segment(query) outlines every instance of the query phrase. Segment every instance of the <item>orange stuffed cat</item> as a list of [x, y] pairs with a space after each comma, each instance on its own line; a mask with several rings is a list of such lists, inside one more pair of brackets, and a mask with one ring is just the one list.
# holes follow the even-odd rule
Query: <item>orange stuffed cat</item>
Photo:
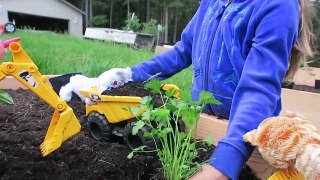
[[307, 121], [303, 115], [296, 113], [287, 113], [287, 115], [268, 118], [261, 122], [257, 129], [255, 129], [247, 133], [243, 137], [244, 141], [249, 142], [253, 145], [257, 146], [264, 159], [270, 164], [276, 168], [281, 169], [296, 170], [303, 174], [306, 179], [315, 180], [320, 180], [320, 131], [308, 121]]

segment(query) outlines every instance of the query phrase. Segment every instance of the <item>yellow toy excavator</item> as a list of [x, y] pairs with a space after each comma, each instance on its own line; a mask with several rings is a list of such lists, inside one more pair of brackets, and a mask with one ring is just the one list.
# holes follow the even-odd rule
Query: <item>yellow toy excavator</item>
[[37, 67], [18, 42], [12, 42], [9, 44], [9, 48], [12, 53], [13, 60], [10, 62], [2, 62], [0, 65], [0, 81], [7, 76], [12, 76], [26, 86], [30, 90], [35, 94], [42, 99], [49, 105], [54, 108], [54, 113], [52, 118], [43, 143], [42, 143], [40, 147], [43, 157], [49, 154], [53, 151], [60, 147], [63, 142], [74, 135], [79, 132], [81, 127], [79, 122], [73, 112], [72, 108], [70, 108], [64, 100], [59, 97], [48, 83], [46, 78], [42, 76]]

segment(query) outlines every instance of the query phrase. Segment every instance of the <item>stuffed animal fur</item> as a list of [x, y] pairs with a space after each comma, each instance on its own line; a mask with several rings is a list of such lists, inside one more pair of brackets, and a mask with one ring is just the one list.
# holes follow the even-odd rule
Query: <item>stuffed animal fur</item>
[[244, 141], [248, 142], [255, 146], [257, 146], [264, 159], [276, 168], [281, 169], [296, 170], [305, 176], [306, 179], [315, 180], [320, 180], [320, 131], [305, 118], [302, 114], [287, 112], [287, 115], [268, 118], [261, 122], [257, 129], [255, 129], [247, 133], [243, 137]]

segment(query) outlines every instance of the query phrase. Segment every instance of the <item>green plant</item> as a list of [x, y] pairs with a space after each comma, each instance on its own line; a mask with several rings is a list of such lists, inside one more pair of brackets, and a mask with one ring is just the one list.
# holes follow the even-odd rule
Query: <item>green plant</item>
[[0, 90], [0, 103], [10, 104], [14, 104], [12, 97], [6, 92], [2, 90]]
[[153, 19], [152, 18], [149, 22], [145, 23], [142, 24], [143, 27], [142, 28], [141, 32], [143, 33], [152, 34], [156, 35], [158, 31], [158, 27], [157, 20]]
[[140, 21], [138, 17], [133, 13], [129, 15], [127, 20], [125, 21], [126, 25], [124, 28], [124, 30], [129, 31], [139, 32], [141, 25], [139, 21]]
[[[131, 152], [128, 156], [130, 159], [135, 153], [144, 152], [156, 152], [161, 162], [166, 179], [173, 180], [178, 180], [185, 179], [191, 176], [201, 165], [197, 162], [192, 162], [197, 155], [198, 151], [196, 144], [204, 141], [211, 144], [213, 140], [212, 139], [206, 140], [193, 140], [192, 136], [195, 132], [198, 120], [199, 120], [200, 114], [206, 104], [212, 103], [215, 104], [221, 104], [212, 95], [211, 93], [204, 91], [200, 93], [199, 101], [193, 102], [189, 91], [183, 90], [179, 92], [176, 90], [171, 89], [162, 94], [161, 83], [156, 80], [152, 79], [144, 86], [150, 89], [154, 93], [160, 95], [163, 105], [155, 109], [152, 104], [152, 98], [149, 96], [142, 98], [140, 107], [134, 108], [128, 108], [129, 111], [136, 116], [137, 120], [131, 134], [137, 134], [142, 127], [147, 126], [152, 130], [149, 132], [145, 132], [144, 136], [153, 138], [156, 146], [156, 150], [146, 150], [145, 146], [138, 147]], [[188, 132], [181, 131], [180, 124], [181, 120], [188, 129]], [[178, 92], [180, 96], [179, 98], [175, 98], [175, 97]], [[143, 110], [143, 114], [137, 114]]]

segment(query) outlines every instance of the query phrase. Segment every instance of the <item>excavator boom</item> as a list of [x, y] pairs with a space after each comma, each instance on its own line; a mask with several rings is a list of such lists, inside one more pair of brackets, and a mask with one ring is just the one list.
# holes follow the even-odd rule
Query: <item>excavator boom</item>
[[13, 59], [12, 62], [4, 62], [0, 64], [0, 81], [7, 76], [12, 76], [23, 84], [31, 91], [46, 102], [49, 105], [54, 108], [54, 112], [48, 129], [44, 141], [40, 146], [43, 157], [49, 154], [53, 151], [60, 147], [63, 142], [80, 131], [81, 126], [74, 113], [73, 112], [72, 108], [69, 107], [66, 102], [57, 95], [51, 86], [47, 83], [47, 79], [43, 76], [42, 76], [37, 67], [18, 42], [11, 42], [9, 45], [9, 49], [11, 50]]

